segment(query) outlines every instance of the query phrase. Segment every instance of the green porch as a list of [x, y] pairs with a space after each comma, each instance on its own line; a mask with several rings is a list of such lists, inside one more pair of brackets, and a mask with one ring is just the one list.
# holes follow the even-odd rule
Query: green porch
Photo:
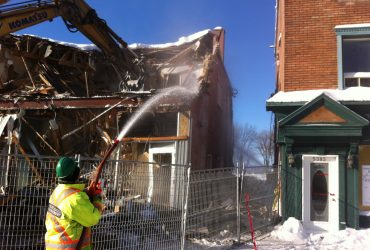
[[[340, 230], [346, 227], [359, 228], [360, 183], [359, 164], [361, 160], [359, 153], [360, 146], [368, 143], [364, 131], [369, 128], [367, 119], [363, 118], [361, 113], [353, 110], [361, 110], [361, 107], [350, 108], [334, 100], [324, 93], [313, 100], [305, 104], [286, 103], [282, 104], [268, 104], [267, 109], [275, 113], [276, 125], [276, 140], [279, 150], [279, 162], [281, 169], [281, 213], [283, 220], [292, 217], [314, 224], [335, 223]], [[327, 213], [321, 216], [320, 213]]]

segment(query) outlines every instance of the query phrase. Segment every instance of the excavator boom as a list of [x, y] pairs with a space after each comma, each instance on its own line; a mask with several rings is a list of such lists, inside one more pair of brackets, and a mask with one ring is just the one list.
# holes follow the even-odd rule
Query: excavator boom
[[13, 8], [3, 8], [5, 9], [0, 8], [0, 18], [1, 22], [0, 27], [0, 37], [8, 34], [40, 23], [55, 18], [58, 14], [54, 6], [47, 3], [43, 3], [36, 6], [31, 5], [26, 8], [21, 8], [21, 6]]
[[[99, 18], [94, 9], [82, 0], [32, 0], [24, 2], [12, 4], [4, 4], [5, 1], [0, 1], [0, 17], [0, 37], [46, 21], [51, 21], [52, 19], [60, 16], [64, 21], [68, 29], [73, 32], [78, 30], [96, 45], [100, 48], [115, 69], [119, 75], [127, 90], [138, 90], [142, 88], [143, 70], [140, 59], [133, 51], [128, 48], [127, 43], [114, 32], [106, 23], [103, 19]], [[130, 81], [131, 85], [126, 83]], [[136, 84], [132, 84], [133, 80]]]

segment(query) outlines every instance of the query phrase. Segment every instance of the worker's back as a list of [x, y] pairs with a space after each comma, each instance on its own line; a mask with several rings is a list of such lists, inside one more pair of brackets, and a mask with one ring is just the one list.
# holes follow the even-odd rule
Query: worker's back
[[91, 202], [87, 194], [82, 190], [85, 188], [85, 184], [59, 184], [53, 192], [50, 198], [48, 210], [45, 223], [47, 231], [45, 237], [45, 243], [46, 249], [64, 248], [75, 249], [91, 249], [91, 231], [90, 227], [97, 224], [101, 216], [101, 212], [95, 207], [93, 203], [101, 203], [100, 199], [96, 197], [95, 201]]

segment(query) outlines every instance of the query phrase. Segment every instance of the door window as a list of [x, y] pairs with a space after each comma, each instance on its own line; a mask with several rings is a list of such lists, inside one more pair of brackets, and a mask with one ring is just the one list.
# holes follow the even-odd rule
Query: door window
[[328, 221], [328, 167], [328, 163], [311, 163], [311, 207], [310, 212], [311, 210], [310, 217], [311, 221]]

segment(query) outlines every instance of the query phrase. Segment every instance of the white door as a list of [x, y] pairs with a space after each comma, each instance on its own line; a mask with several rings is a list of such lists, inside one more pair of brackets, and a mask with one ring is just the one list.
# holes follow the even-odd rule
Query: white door
[[335, 231], [339, 229], [339, 172], [338, 155], [303, 155], [302, 158], [303, 169], [302, 174], [302, 208], [303, 226], [315, 230]]
[[[176, 191], [175, 187], [176, 183], [175, 184], [176, 176], [176, 168], [172, 165], [176, 163], [175, 154], [175, 143], [151, 143], [149, 147], [149, 162], [153, 163], [157, 163], [157, 164], [170, 166], [170, 170], [171, 172], [169, 177], [170, 184], [169, 189], [170, 193], [169, 195], [170, 203], [173, 207], [175, 195], [174, 192]], [[147, 202], [151, 202], [153, 194], [154, 184], [154, 171], [153, 164], [148, 164], [148, 180], [149, 178], [148, 187], [148, 193]], [[165, 192], [165, 190], [162, 191]]]

